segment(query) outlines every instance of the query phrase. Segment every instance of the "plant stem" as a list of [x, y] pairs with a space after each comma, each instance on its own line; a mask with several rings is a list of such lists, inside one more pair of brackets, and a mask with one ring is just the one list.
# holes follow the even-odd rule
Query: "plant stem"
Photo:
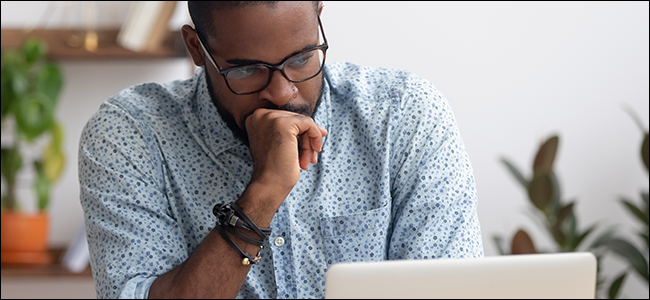
[[[15, 173], [8, 176], [7, 181], [7, 195], [5, 205], [6, 211], [15, 211], [17, 208], [15, 193], [16, 189], [16, 182], [17, 182], [16, 178], [19, 168]], [[14, 132], [13, 148], [10, 153], [8, 160], [11, 166], [11, 162], [17, 159], [17, 155], [19, 152], [19, 148], [18, 127], [16, 124]]]

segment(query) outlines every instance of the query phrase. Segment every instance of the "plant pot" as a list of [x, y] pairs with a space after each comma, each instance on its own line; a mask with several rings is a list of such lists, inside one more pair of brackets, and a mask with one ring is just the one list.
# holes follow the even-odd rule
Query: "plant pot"
[[2, 212], [1, 217], [1, 262], [13, 264], [48, 264], [52, 262], [52, 258], [48, 250], [49, 222], [49, 215], [45, 213], [30, 214], [11, 212]]

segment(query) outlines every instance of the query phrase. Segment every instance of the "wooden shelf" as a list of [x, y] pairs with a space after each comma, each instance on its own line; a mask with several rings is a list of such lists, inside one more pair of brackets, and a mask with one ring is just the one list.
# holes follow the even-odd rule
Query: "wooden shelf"
[[96, 52], [91, 52], [82, 47], [72, 47], [65, 43], [64, 37], [69, 37], [72, 35], [62, 30], [37, 29], [32, 31], [27, 34], [21, 29], [1, 29], [1, 50], [3, 51], [7, 48], [18, 48], [27, 35], [43, 38], [48, 44], [48, 58], [55, 60], [79, 60], [102, 59], [149, 59], [172, 58], [183, 58], [188, 56], [179, 30], [169, 32], [163, 43], [162, 47], [154, 51], [138, 52], [134, 52], [117, 45], [115, 41], [119, 30], [117, 29], [98, 31], [99, 46]]
[[79, 273], [74, 273], [67, 270], [61, 263], [61, 262], [65, 249], [53, 249], [49, 251], [53, 257], [54, 263], [41, 265], [29, 265], [7, 264], [1, 264], [1, 278], [14, 277], [92, 277], [91, 267], [89, 266], [83, 271]]

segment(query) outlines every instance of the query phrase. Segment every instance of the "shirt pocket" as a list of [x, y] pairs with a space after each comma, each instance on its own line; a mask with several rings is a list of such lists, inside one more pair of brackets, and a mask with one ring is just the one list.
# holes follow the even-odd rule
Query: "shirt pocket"
[[379, 261], [386, 259], [387, 247], [387, 236], [390, 217], [390, 206], [388, 203], [383, 207], [368, 211], [333, 217], [329, 217], [321, 218], [321, 230], [327, 258], [327, 266], [340, 262]]

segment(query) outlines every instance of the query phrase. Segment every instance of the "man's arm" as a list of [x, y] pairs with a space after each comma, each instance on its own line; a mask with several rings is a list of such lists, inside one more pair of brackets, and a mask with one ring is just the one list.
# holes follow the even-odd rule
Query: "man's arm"
[[[275, 213], [298, 180], [301, 168], [306, 169], [310, 163], [317, 163], [316, 153], [321, 151], [322, 137], [328, 133], [314, 123], [313, 119], [290, 112], [264, 109], [259, 109], [245, 121], [250, 143], [250, 151], [254, 162], [251, 182], [237, 202], [247, 216], [259, 227], [268, 227]], [[221, 236], [215, 228], [206, 237], [188, 259], [170, 271], [158, 277], [152, 284], [149, 291], [149, 298], [232, 298], [236, 297], [251, 267], [242, 265], [240, 255]], [[231, 235], [233, 240], [242, 250], [254, 255], [260, 248]], [[300, 159], [298, 155], [298, 143], [296, 137], [302, 139], [302, 151]]]
[[[187, 233], [166, 197], [175, 193], [173, 185], [165, 186], [162, 165], [164, 158], [159, 154], [157, 133], [128, 111], [136, 112], [107, 102], [87, 124], [82, 134], [79, 151], [79, 177], [81, 189], [81, 203], [85, 213], [93, 273], [99, 298], [133, 297], [204, 297], [219, 298], [236, 297], [251, 267], [242, 265], [240, 255], [213, 229], [192, 252], [190, 242], [183, 238]], [[268, 227], [275, 213], [299, 177], [301, 167], [306, 168], [309, 162], [316, 163], [315, 158], [299, 162], [296, 135], [307, 140], [301, 153], [312, 156], [321, 149], [322, 136], [326, 134], [309, 118], [282, 112], [267, 116], [260, 111], [261, 120], [251, 119], [250, 135], [255, 177], [238, 200], [239, 207], [260, 227]], [[260, 249], [232, 236], [233, 241], [243, 250], [254, 255]], [[265, 149], [259, 150], [257, 145], [266, 145]], [[275, 137], [270, 142], [266, 137]], [[290, 153], [284, 157], [279, 157], [284, 153]]]
[[[149, 298], [235, 298], [239, 291], [251, 267], [242, 265], [242, 257], [222, 237], [217, 230], [213, 229], [205, 238], [188, 259], [168, 272], [158, 277], [152, 284], [149, 291]], [[282, 202], [284, 198], [282, 194], [272, 195], [270, 189], [261, 185], [251, 183], [238, 201], [246, 215], [260, 227], [268, 227], [274, 213], [269, 215], [268, 208], [263, 204], [268, 203]], [[254, 256], [260, 248], [247, 243], [231, 234], [231, 239], [243, 250]]]
[[388, 254], [388, 259], [417, 259], [483, 257], [482, 239], [477, 211], [477, 200], [476, 185], [471, 164], [461, 137], [452, 111], [446, 99], [430, 82], [414, 77], [406, 79], [406, 88], [409, 92], [407, 98], [403, 99], [399, 120], [392, 135], [391, 180], [392, 184], [391, 191], [393, 198], [393, 227]]

